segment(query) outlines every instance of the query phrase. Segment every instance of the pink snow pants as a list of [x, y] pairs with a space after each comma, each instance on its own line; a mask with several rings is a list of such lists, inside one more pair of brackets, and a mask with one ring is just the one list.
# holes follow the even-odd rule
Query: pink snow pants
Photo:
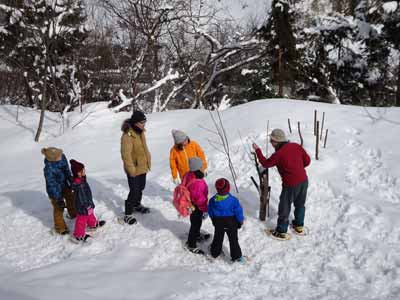
[[97, 219], [93, 211], [93, 209], [89, 209], [91, 210], [88, 210], [88, 215], [83, 215], [77, 214], [77, 215], [75, 223], [74, 233], [73, 235], [78, 238], [84, 237], [85, 236], [85, 232], [86, 226], [93, 227], [97, 226]]

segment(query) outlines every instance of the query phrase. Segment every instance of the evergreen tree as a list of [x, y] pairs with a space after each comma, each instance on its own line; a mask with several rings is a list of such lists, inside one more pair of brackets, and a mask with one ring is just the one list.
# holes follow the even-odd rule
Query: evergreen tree
[[[385, 1], [382, 6], [383, 12], [383, 30], [385, 37], [392, 46], [395, 52], [396, 50], [399, 56], [400, 42], [400, 1]], [[396, 101], [395, 105], [400, 107], [400, 59], [398, 59], [397, 71], [396, 75], [397, 77], [395, 87], [396, 85]]]
[[271, 13], [267, 20], [265, 25], [260, 28], [258, 32], [259, 37], [267, 43], [266, 50], [266, 60], [263, 64], [264, 67], [270, 68], [270, 70], [265, 70], [261, 75], [261, 79], [267, 82], [271, 82], [278, 86], [277, 94], [281, 97], [283, 97], [283, 86], [289, 84], [293, 92], [294, 88], [293, 84], [298, 74], [297, 73], [298, 54], [296, 50], [296, 43], [294, 23], [294, 12], [291, 8], [291, 3], [286, 0], [275, 0], [272, 2]]

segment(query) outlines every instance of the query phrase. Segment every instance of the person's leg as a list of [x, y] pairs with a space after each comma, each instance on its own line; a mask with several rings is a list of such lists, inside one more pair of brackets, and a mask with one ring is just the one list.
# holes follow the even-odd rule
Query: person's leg
[[134, 196], [133, 205], [134, 207], [138, 207], [141, 206], [142, 195], [146, 184], [146, 174], [142, 174], [135, 177], [134, 178], [134, 185], [133, 183], [134, 189]]
[[202, 218], [203, 214], [196, 206], [196, 208], [192, 213], [190, 216], [191, 227], [190, 227], [187, 244], [189, 248], [196, 248], [197, 244], [197, 239], [200, 233], [200, 229], [202, 224]]
[[71, 218], [75, 218], [77, 213], [76, 214], [75, 201], [74, 195], [71, 188], [68, 187], [63, 190], [63, 196], [65, 200], [68, 213]]
[[135, 200], [135, 177], [129, 176], [127, 176], [129, 188], [129, 193], [126, 201], [125, 202], [125, 215], [131, 215], [133, 212], [133, 207]]
[[217, 257], [221, 254], [223, 243], [225, 231], [224, 226], [224, 222], [218, 218], [215, 218], [213, 223], [214, 223], [215, 228], [214, 229], [214, 235], [213, 240], [211, 244], [210, 250], [212, 257], [216, 258]]
[[298, 188], [296, 197], [294, 200], [294, 208], [295, 206], [293, 225], [296, 226], [304, 226], [305, 209], [305, 205], [307, 194], [308, 184], [308, 180], [307, 180], [302, 183], [298, 185]]
[[281, 233], [286, 233], [288, 228], [290, 211], [291, 209], [291, 204], [293, 200], [293, 188], [291, 187], [286, 186], [282, 186], [282, 191], [280, 196], [280, 200], [278, 208], [278, 218], [276, 230], [277, 231]]
[[66, 224], [64, 220], [63, 213], [64, 209], [59, 207], [54, 199], [50, 199], [51, 203], [53, 207], [53, 211], [54, 227], [56, 232], [61, 234], [69, 232]]
[[75, 226], [73, 235], [77, 238], [81, 238], [85, 237], [85, 231], [88, 219], [88, 216], [84, 215], [80, 215], [78, 214], [75, 221]]
[[92, 228], [96, 228], [98, 221], [93, 211], [93, 209], [89, 215], [88, 214], [87, 222], [87, 226], [91, 227]]
[[233, 261], [243, 256], [242, 255], [242, 254], [240, 246], [238, 240], [238, 228], [236, 219], [233, 217], [228, 220], [227, 225], [228, 230], [226, 231], [229, 239], [230, 248], [230, 252], [232, 261]]

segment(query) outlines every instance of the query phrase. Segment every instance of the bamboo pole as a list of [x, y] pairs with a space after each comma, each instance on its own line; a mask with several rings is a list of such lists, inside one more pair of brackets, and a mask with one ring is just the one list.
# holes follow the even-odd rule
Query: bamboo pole
[[320, 140], [322, 141], [323, 135], [324, 124], [325, 116], [325, 112], [323, 112], [323, 114], [321, 128], [320, 132], [321, 132], [320, 136]]
[[319, 121], [317, 121], [316, 124], [316, 146], [315, 157], [317, 161], [319, 158]]
[[318, 135], [316, 133], [317, 118], [317, 110], [314, 110], [314, 136]]
[[328, 135], [328, 129], [326, 129], [325, 137], [324, 144], [324, 148], [326, 148], [326, 144]]
[[298, 122], [298, 131], [300, 139], [301, 145], [302, 147], [303, 145], [303, 139], [300, 128], [300, 122]]

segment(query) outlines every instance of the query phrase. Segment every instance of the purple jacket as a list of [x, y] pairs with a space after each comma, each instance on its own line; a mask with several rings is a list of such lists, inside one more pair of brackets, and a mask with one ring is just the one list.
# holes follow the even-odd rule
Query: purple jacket
[[187, 183], [187, 187], [190, 193], [191, 200], [193, 204], [197, 206], [202, 212], [207, 212], [208, 210], [208, 187], [206, 181], [203, 179], [198, 179], [196, 178], [194, 173], [193, 172], [189, 172], [185, 174], [183, 181]]

